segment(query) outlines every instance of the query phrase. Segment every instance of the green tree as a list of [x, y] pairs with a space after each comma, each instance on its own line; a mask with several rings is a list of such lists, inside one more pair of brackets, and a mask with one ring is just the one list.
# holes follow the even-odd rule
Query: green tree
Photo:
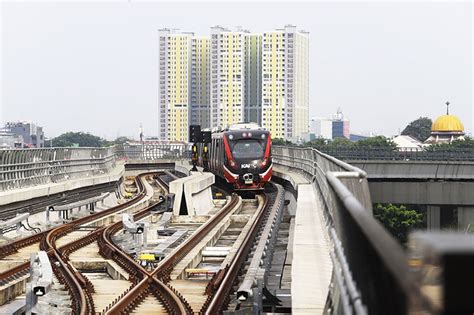
[[396, 149], [397, 147], [395, 143], [394, 143], [389, 139], [383, 136], [374, 136], [376, 137], [371, 137], [366, 139], [357, 141], [355, 144], [360, 147], [381, 147], [385, 148]]
[[424, 141], [430, 136], [431, 132], [432, 121], [430, 118], [426, 117], [421, 117], [409, 123], [402, 132], [401, 134], [404, 135], [408, 135], [413, 137], [417, 139], [422, 142]]
[[474, 148], [474, 139], [468, 136], [467, 135], [464, 139], [464, 140], [457, 139], [450, 143], [451, 146], [457, 148]]
[[127, 143], [125, 142], [132, 140], [124, 136], [120, 136], [122, 137], [118, 137], [114, 140], [110, 142], [113, 144], [122, 144]]
[[332, 141], [328, 143], [328, 145], [333, 146], [353, 146], [354, 142], [353, 142], [346, 138], [342, 137], [339, 137], [332, 140]]
[[273, 138], [272, 141], [272, 145], [295, 145], [292, 142], [281, 138]]
[[474, 139], [468, 136], [467, 136], [463, 139], [465, 140], [457, 139], [450, 143], [433, 144], [425, 148], [426, 151], [442, 151], [451, 152], [449, 151], [468, 154], [472, 154], [472, 152], [474, 148]]
[[374, 217], [378, 219], [391, 233], [394, 236], [403, 244], [405, 244], [407, 240], [407, 235], [410, 230], [416, 228], [421, 228], [423, 225], [423, 215], [415, 210], [407, 209], [404, 205], [398, 206], [391, 204], [377, 204], [374, 208]]
[[106, 140], [88, 133], [80, 132], [68, 132], [52, 139], [52, 145], [55, 147], [69, 147], [73, 146], [86, 147], [101, 147], [108, 144]]
[[308, 147], [316, 147], [314, 148], [322, 147], [326, 146], [330, 141], [330, 140], [318, 138], [304, 143], [303, 146]]

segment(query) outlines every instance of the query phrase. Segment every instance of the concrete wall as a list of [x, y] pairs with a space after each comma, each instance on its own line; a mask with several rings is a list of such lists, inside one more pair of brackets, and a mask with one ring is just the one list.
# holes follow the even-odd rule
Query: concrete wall
[[421, 182], [383, 181], [369, 181], [369, 187], [371, 196], [373, 203], [417, 204], [436, 205], [466, 205], [464, 206], [474, 205], [474, 181], [470, 182], [464, 181], [425, 181]]
[[377, 161], [348, 161], [348, 163], [367, 172], [369, 180], [374, 179], [433, 179], [456, 180], [474, 180], [474, 162], [452, 161], [399, 161], [383, 160]]
[[214, 174], [207, 172], [191, 172], [190, 176], [177, 179], [169, 183], [170, 194], [171, 193], [175, 194], [175, 197], [173, 207], [173, 213], [175, 216], [180, 215], [183, 201], [186, 202], [187, 215], [202, 215], [207, 213], [214, 208], [211, 187], [215, 183], [215, 178]]
[[4, 191], [0, 192], [0, 206], [36, 198], [48, 196], [59, 193], [84, 187], [93, 186], [101, 184], [119, 181], [123, 175], [125, 170], [124, 165], [118, 162], [115, 167], [111, 172], [107, 174], [78, 179], [74, 179], [56, 183], [51, 183], [40, 185], [19, 189]]

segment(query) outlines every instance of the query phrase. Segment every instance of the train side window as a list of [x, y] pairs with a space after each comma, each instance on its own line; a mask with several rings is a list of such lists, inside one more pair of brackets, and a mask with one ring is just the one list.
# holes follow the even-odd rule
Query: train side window
[[212, 139], [212, 143], [211, 158], [211, 167], [214, 168], [215, 162], [216, 148], [216, 139]]

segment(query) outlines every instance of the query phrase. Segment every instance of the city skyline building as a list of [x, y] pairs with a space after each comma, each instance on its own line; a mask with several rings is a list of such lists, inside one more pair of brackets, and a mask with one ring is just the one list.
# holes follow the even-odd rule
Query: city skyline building
[[194, 34], [189, 32], [179, 32], [165, 28], [159, 30], [159, 123], [159, 135], [161, 139], [188, 142], [189, 109], [191, 97], [190, 90], [191, 62], [192, 38]]
[[332, 118], [315, 118], [311, 119], [310, 126], [310, 133], [314, 134], [316, 138], [329, 139], [344, 138], [349, 139], [351, 138], [350, 131], [350, 121], [343, 115], [342, 111], [339, 107], [337, 111]]
[[194, 37], [192, 40], [191, 74], [190, 84], [191, 98], [190, 112], [191, 110], [190, 124], [199, 125], [203, 128], [210, 128], [210, 91], [209, 87], [210, 83], [210, 39], [205, 37]]
[[244, 121], [245, 81], [245, 36], [247, 32], [242, 30], [232, 31], [220, 26], [211, 27], [211, 83], [211, 127], [224, 127]]
[[44, 142], [45, 138], [44, 136], [43, 127], [37, 125], [37, 124], [30, 121], [13, 121], [9, 122], [6, 122], [5, 126], [0, 131], [1, 137], [5, 145], [5, 146], [16, 147], [23, 147], [40, 148], [44, 147]]
[[221, 26], [210, 27], [210, 37], [194, 37], [194, 33], [167, 29], [159, 29], [159, 43], [160, 67], [159, 120], [160, 138], [173, 141], [188, 141], [188, 124], [198, 124], [203, 128], [223, 128], [239, 122], [255, 122], [271, 132], [273, 138], [284, 138], [296, 141], [309, 132], [309, 38], [307, 32], [297, 30], [295, 26], [287, 25], [283, 28], [261, 33], [252, 33], [239, 27], [233, 31]]
[[245, 122], [254, 122], [261, 125], [262, 117], [262, 109], [261, 105], [262, 95], [261, 91], [262, 87], [262, 34], [247, 34], [246, 38], [245, 53], [245, 67]]
[[280, 29], [263, 33], [262, 84], [262, 126], [271, 132], [273, 138], [282, 138], [296, 140], [308, 132], [309, 114], [309, 65], [308, 61], [309, 51], [309, 40], [308, 33], [304, 31], [297, 31], [296, 26], [286, 25], [284, 29]]

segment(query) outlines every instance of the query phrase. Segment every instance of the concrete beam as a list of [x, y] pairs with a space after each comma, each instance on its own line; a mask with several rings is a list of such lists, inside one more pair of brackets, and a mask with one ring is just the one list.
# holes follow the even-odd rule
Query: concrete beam
[[77, 179], [70, 180], [57, 183], [52, 183], [24, 188], [5, 191], [0, 192], [0, 205], [5, 205], [22, 201], [33, 199], [35, 198], [48, 196], [84, 187], [98, 185], [113, 182], [117, 182], [122, 177], [125, 170], [124, 165], [120, 163], [117, 163], [115, 168], [108, 174]]
[[180, 214], [181, 205], [185, 195], [184, 190], [184, 183], [188, 181], [193, 177], [197, 177], [199, 175], [197, 174], [193, 174], [189, 176], [177, 179], [169, 183], [169, 192], [175, 195], [175, 197], [173, 207], [173, 215], [177, 216], [181, 215]]
[[469, 206], [471, 207], [458, 207], [458, 225], [459, 229], [464, 230], [468, 229], [468, 227], [470, 231], [474, 230], [474, 206]]
[[428, 206], [427, 209], [427, 229], [430, 230], [440, 230], [441, 222], [440, 207], [438, 206]]
[[474, 182], [429, 181], [423, 182], [413, 182], [387, 181], [379, 182], [369, 181], [369, 186], [371, 198], [373, 203], [417, 204], [436, 205], [451, 205], [474, 206]]
[[371, 161], [348, 161], [350, 164], [367, 172], [369, 180], [372, 179], [432, 179], [455, 180], [474, 180], [474, 162], [462, 161], [394, 161], [388, 160], [378, 161], [375, 160]]
[[214, 208], [214, 203], [213, 205], [211, 187], [215, 180], [215, 176], [211, 173], [191, 172], [190, 176], [178, 179], [174, 181], [170, 182], [169, 188], [170, 192], [175, 194], [175, 198], [173, 208], [173, 214], [176, 216], [180, 215], [183, 200], [185, 200], [187, 210], [186, 215], [202, 215], [207, 213]]
[[215, 183], [215, 175], [206, 171], [205, 173], [199, 173], [198, 177], [193, 177], [188, 181], [184, 182], [184, 189], [187, 207], [188, 207], [188, 215], [201, 215], [206, 214], [214, 208], [211, 186]]

